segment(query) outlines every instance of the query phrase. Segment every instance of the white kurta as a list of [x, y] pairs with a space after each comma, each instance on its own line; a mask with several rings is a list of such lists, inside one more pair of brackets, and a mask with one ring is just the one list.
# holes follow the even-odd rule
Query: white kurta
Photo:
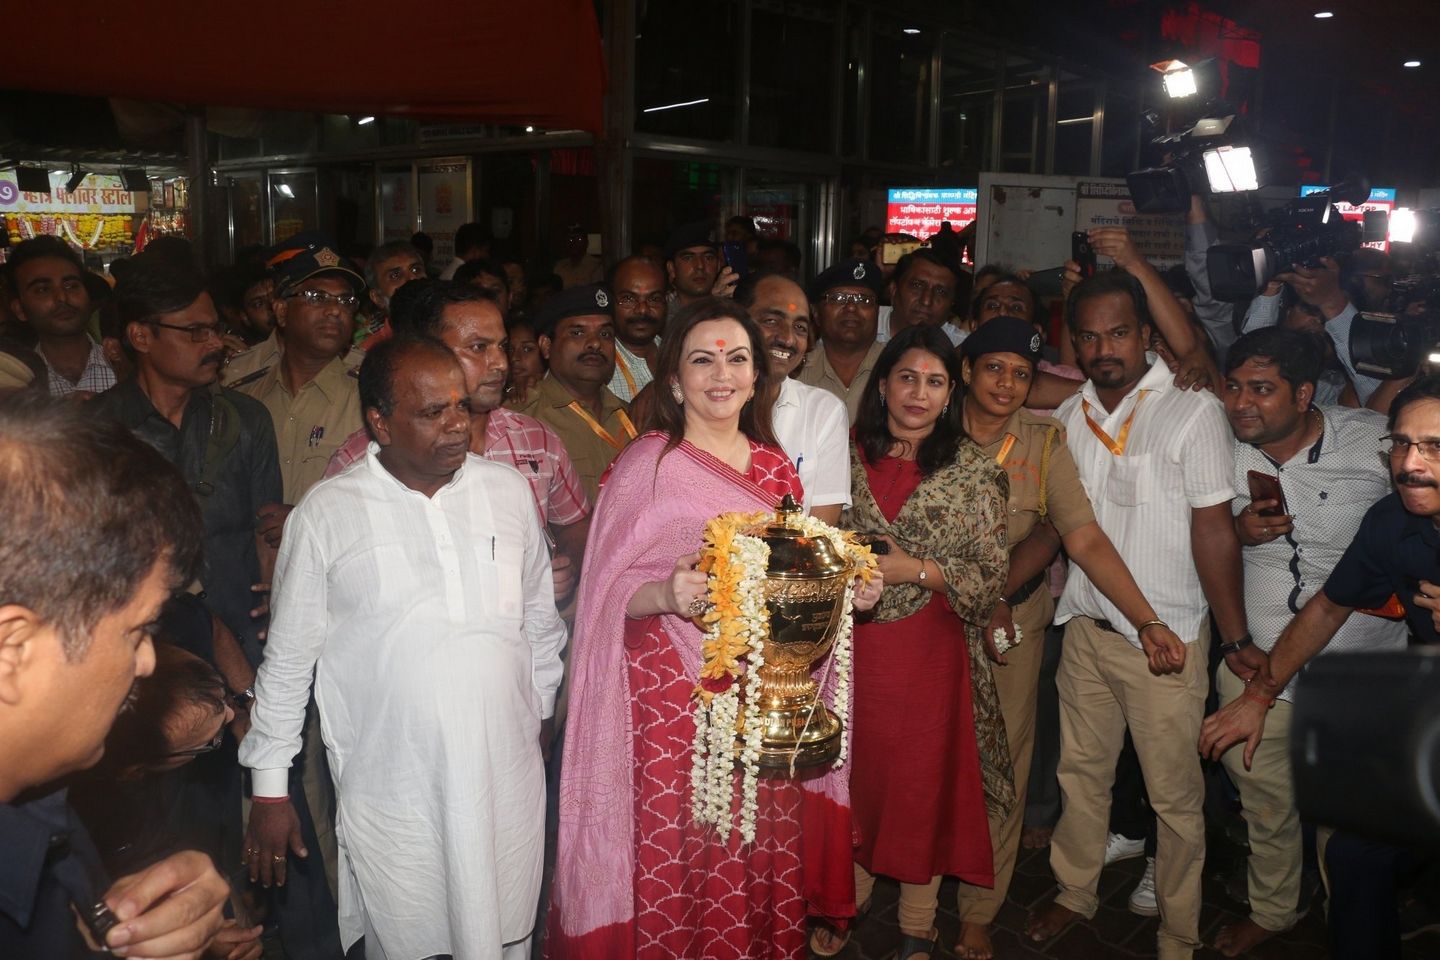
[[340, 930], [346, 949], [369, 927], [388, 960], [452, 954], [459, 960], [500, 957], [502, 944], [529, 936], [534, 921], [543, 857], [544, 777], [538, 745], [540, 719], [551, 714], [561, 677], [565, 628], [555, 609], [548, 555], [529, 487], [515, 469], [471, 455], [452, 481], [430, 499], [403, 485], [382, 466], [372, 453], [338, 476], [312, 487], [288, 519], [273, 581], [273, 614], [263, 663], [258, 673], [252, 728], [240, 747], [241, 764], [253, 769], [256, 796], [284, 795], [288, 767], [298, 751], [312, 675], [337, 800]]

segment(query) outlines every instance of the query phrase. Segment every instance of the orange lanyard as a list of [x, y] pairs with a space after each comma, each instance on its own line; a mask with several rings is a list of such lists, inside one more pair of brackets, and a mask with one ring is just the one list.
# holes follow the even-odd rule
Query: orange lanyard
[[581, 417], [589, 426], [594, 433], [617, 450], [622, 450], [628, 440], [634, 440], [637, 436], [637, 432], [632, 422], [624, 410], [617, 410], [616, 414], [619, 419], [624, 432], [628, 439], [624, 442], [617, 439], [597, 421], [593, 417], [578, 401], [571, 401], [567, 407]]
[[637, 382], [628, 367], [628, 364], [617, 348], [615, 360], [619, 369], [630, 390], [632, 400], [638, 392]]
[[1087, 424], [1089, 428], [1105, 447], [1115, 456], [1120, 456], [1124, 454], [1130, 431], [1141, 404], [1148, 393], [1143, 391], [1137, 399], [1131, 413], [1122, 425], [1118, 439], [1112, 439], [1098, 423], [1091, 417], [1091, 408], [1087, 400], [1081, 400]]
[[1014, 446], [1016, 442], [1015, 435], [1007, 433], [1006, 437], [999, 450], [995, 458], [998, 465], [1003, 466]]

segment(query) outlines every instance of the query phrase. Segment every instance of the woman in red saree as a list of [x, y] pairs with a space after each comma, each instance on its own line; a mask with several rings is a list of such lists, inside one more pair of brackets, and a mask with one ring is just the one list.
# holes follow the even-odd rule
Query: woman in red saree
[[[548, 958], [803, 958], [807, 915], [848, 916], [854, 905], [848, 770], [831, 768], [803, 780], [761, 779], [755, 841], [745, 844], [737, 829], [726, 839], [692, 820], [690, 784], [695, 727], [692, 695], [699, 671], [701, 633], [690, 619], [705, 594], [706, 577], [694, 569], [706, 521], [722, 512], [772, 510], [785, 493], [802, 496], [796, 471], [772, 436], [769, 413], [774, 387], [768, 383], [760, 333], [742, 307], [711, 297], [677, 312], [657, 362], [652, 430], [632, 443], [612, 465], [597, 502], [582, 576], [573, 647], [556, 868], [545, 948]], [[880, 593], [873, 584], [857, 590], [857, 608], [871, 605]]]

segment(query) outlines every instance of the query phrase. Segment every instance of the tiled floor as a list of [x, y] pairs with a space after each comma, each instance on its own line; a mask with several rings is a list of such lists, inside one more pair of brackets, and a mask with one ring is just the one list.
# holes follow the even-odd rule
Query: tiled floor
[[[1063, 958], [1067, 960], [1107, 960], [1111, 958], [1154, 957], [1158, 919], [1138, 917], [1127, 910], [1127, 898], [1144, 869], [1144, 859], [1127, 860], [1105, 869], [1099, 888], [1101, 908], [1093, 920], [1074, 924], [1050, 943], [1033, 944], [1022, 933], [1029, 908], [1052, 895], [1054, 888], [1047, 850], [1022, 852], [1007, 902], [998, 917], [994, 934], [996, 960], [1031, 960], [1035, 958]], [[846, 960], [882, 960], [894, 954], [900, 936], [896, 922], [897, 885], [883, 879], [876, 887], [874, 908], [840, 957]], [[1204, 886], [1204, 908], [1201, 921], [1202, 940], [1209, 944], [1220, 927], [1246, 915], [1246, 909], [1226, 896], [1225, 875], [1244, 851], [1221, 839], [1212, 839]], [[1321, 899], [1317, 896], [1310, 913], [1294, 929], [1263, 944], [1247, 956], [1269, 960], [1325, 960], [1327, 956]], [[939, 926], [941, 950], [934, 956], [948, 959], [960, 926], [955, 907], [955, 881], [948, 881], [941, 887]], [[1404, 960], [1437, 960], [1440, 956], [1440, 931], [1422, 934], [1404, 945]], [[1204, 960], [1223, 957], [1209, 948], [1196, 955]]]

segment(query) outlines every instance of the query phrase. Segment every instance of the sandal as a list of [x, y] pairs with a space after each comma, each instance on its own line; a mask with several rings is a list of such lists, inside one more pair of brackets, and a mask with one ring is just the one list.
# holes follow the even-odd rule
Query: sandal
[[[814, 956], [825, 958], [835, 957], [846, 948], [857, 926], [868, 915], [873, 901], [868, 900], [865, 904], [858, 906], [855, 915], [844, 930], [840, 930], [824, 918], [817, 919], [815, 928], [811, 930], [808, 940], [809, 949]], [[822, 930], [827, 931], [837, 938], [837, 942], [827, 947], [821, 945], [816, 937]]]
[[928, 960], [938, 949], [939, 932], [938, 928], [932, 928], [931, 934], [927, 937], [918, 937], [908, 934], [902, 934], [901, 942], [894, 956], [895, 960], [904, 960], [921, 955], [925, 956]]

